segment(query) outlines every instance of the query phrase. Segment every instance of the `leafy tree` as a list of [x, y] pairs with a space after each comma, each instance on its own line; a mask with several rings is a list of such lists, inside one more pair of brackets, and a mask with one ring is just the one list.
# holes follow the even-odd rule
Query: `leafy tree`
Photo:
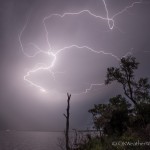
[[83, 138], [83, 142], [77, 143], [76, 150], [98, 150], [102, 149], [106, 150], [111, 149], [125, 150], [129, 149], [133, 149], [137, 150], [138, 149], [145, 150], [150, 148], [145, 146], [141, 147], [139, 146], [133, 147], [129, 145], [123, 147], [118, 145], [119, 146], [113, 146], [112, 143], [114, 141], [137, 142], [137, 140], [144, 141], [149, 140], [150, 128], [150, 85], [148, 82], [148, 78], [141, 78], [137, 79], [135, 76], [135, 72], [138, 68], [139, 63], [137, 62], [135, 58], [131, 56], [127, 56], [120, 59], [119, 67], [111, 67], [107, 69], [107, 71], [105, 83], [106, 85], [110, 84], [115, 81], [119, 83], [122, 87], [124, 95], [118, 95], [114, 97], [110, 98], [108, 103], [94, 105], [94, 107], [88, 111], [93, 115], [94, 127], [99, 131], [105, 133], [99, 137], [97, 136], [88, 136], [87, 138]]
[[[147, 124], [150, 120], [145, 116], [145, 107], [150, 106], [150, 85], [148, 82], [148, 78], [141, 78], [138, 80], [135, 79], [135, 70], [139, 68], [138, 67], [139, 64], [134, 57], [130, 56], [125, 57], [121, 58], [120, 64], [118, 68], [112, 67], [108, 68], [107, 71], [107, 76], [106, 74], [107, 80], [106, 78], [105, 83], [106, 85], [111, 83], [114, 81], [116, 81], [121, 84], [125, 95], [128, 99], [129, 100], [133, 103], [136, 110], [138, 114], [141, 115], [141, 119], [143, 120], [143, 125]], [[146, 110], [149, 112], [150, 114], [150, 110]]]
[[127, 131], [127, 127], [129, 120], [129, 119], [128, 115], [130, 110], [130, 106], [131, 106], [121, 95], [117, 95], [117, 96], [110, 99], [108, 104], [103, 104], [95, 105], [93, 109], [89, 110], [90, 113], [92, 113], [94, 122], [95, 128], [99, 130], [103, 128], [104, 134], [112, 135], [113, 134], [121, 135], [126, 129]]
[[107, 69], [107, 73], [105, 83], [106, 85], [110, 84], [115, 81], [122, 85], [122, 88], [124, 92], [125, 97], [119, 95], [110, 99], [108, 104], [102, 104], [94, 105], [94, 108], [89, 110], [89, 112], [93, 114], [94, 127], [98, 130], [103, 129], [104, 134], [110, 135], [114, 134], [121, 135], [129, 128], [133, 128], [138, 127], [136, 128], [146, 127], [146, 125], [150, 123], [150, 85], [148, 82], [148, 78], [140, 78], [138, 81], [135, 77], [135, 70], [137, 70], [139, 64], [134, 57], [130, 56], [125, 57], [121, 58], [120, 62], [119, 67], [111, 67]]
[[150, 94], [149, 96], [150, 85], [148, 82], [148, 78], [141, 78], [137, 81], [136, 82], [135, 75], [135, 70], [139, 68], [138, 67], [139, 64], [134, 57], [130, 56], [125, 57], [121, 58], [120, 64], [119, 68], [111, 67], [107, 69], [107, 76], [106, 74], [107, 79], [105, 81], [106, 85], [111, 83], [112, 81], [116, 81], [122, 85], [124, 92], [128, 99], [132, 101], [135, 106], [138, 107], [137, 105], [141, 103], [142, 102], [150, 103]]

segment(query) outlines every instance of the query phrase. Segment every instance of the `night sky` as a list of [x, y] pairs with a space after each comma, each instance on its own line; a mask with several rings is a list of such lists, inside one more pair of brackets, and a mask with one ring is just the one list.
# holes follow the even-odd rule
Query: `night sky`
[[137, 77], [150, 77], [150, 71], [149, 69], [150, 59], [150, 0], [137, 1], [133, 0], [45, 0], [1, 0], [0, 5], [0, 84], [0, 128], [24, 130], [51, 130], [49, 131], [63, 130], [65, 126], [65, 118], [63, 117], [66, 107], [67, 92], [72, 93], [71, 106], [71, 124], [70, 128], [75, 128], [79, 129], [89, 127], [91, 127], [91, 117], [88, 111], [94, 104], [101, 103], [106, 103], [111, 97], [121, 93], [120, 86], [115, 83], [105, 87], [104, 83], [107, 67], [118, 66], [118, 59], [129, 54], [135, 56], [140, 63], [139, 69], [136, 72]]

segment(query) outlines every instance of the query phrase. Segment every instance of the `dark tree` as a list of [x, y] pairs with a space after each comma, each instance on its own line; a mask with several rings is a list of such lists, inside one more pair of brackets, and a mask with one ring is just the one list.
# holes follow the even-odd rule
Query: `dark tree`
[[110, 99], [108, 104], [103, 104], [95, 105], [93, 109], [89, 110], [90, 113], [92, 113], [95, 127], [98, 130], [103, 129], [104, 134], [111, 135], [115, 134], [120, 135], [126, 130], [129, 122], [129, 117], [128, 115], [130, 111], [130, 107], [131, 105], [120, 95], [117, 96]]
[[[138, 67], [139, 64], [134, 57], [130, 56], [128, 56], [126, 57], [121, 58], [120, 64], [118, 68], [112, 67], [108, 68], [107, 71], [107, 78], [105, 81], [106, 85], [112, 83], [110, 82], [116, 81], [121, 84], [125, 95], [134, 105], [135, 109], [135, 113], [139, 113], [137, 114], [141, 116], [138, 117], [141, 118], [143, 122], [143, 126], [144, 128], [146, 124], [149, 123], [150, 119], [147, 118], [146, 113], [150, 114], [150, 110], [146, 108], [150, 107], [150, 85], [148, 82], [148, 78], [140, 78], [138, 81], [135, 77], [135, 70], [139, 68]], [[147, 110], [147, 112], [145, 112], [145, 107]]]
[[137, 79], [135, 76], [135, 72], [138, 68], [139, 63], [137, 62], [135, 58], [131, 56], [129, 56], [121, 58], [120, 62], [119, 67], [111, 67], [107, 69], [107, 73], [105, 83], [107, 85], [115, 81], [122, 85], [122, 87], [125, 97], [119, 95], [115, 97], [111, 98], [107, 104], [102, 104], [96, 105], [95, 104], [93, 109], [89, 110], [90, 113], [92, 113], [94, 123], [94, 127], [98, 130], [104, 129], [103, 130], [103, 132], [108, 135], [112, 135], [114, 134], [121, 135], [129, 128], [136, 129], [140, 129], [141, 127], [145, 128], [150, 122], [150, 85], [148, 82], [148, 78], [143, 78]]
[[124, 92], [128, 99], [132, 101], [135, 106], [138, 107], [138, 103], [139, 104], [142, 102], [150, 103], [150, 94], [149, 96], [150, 85], [148, 82], [148, 78], [141, 78], [138, 80], [135, 79], [135, 70], [139, 68], [138, 67], [139, 64], [134, 57], [130, 56], [125, 57], [121, 58], [120, 64], [118, 68], [112, 67], [108, 68], [107, 71], [107, 78], [105, 81], [106, 85], [111, 83], [112, 81], [116, 81], [122, 85]]
[[71, 94], [68, 94], [67, 92], [67, 97], [68, 97], [67, 101], [67, 105], [66, 114], [64, 114], [64, 115], [66, 119], [66, 128], [65, 132], [66, 146], [66, 150], [70, 150], [69, 143], [69, 124], [70, 110], [70, 104]]

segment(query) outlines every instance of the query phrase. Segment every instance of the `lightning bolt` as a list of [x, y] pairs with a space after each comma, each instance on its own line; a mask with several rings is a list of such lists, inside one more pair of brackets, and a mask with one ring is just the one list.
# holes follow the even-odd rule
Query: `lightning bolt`
[[[74, 48], [81, 49], [92, 52], [92, 53], [108, 55], [115, 58], [118, 61], [121, 59], [112, 53], [106, 53], [105, 51], [101, 50], [102, 51], [97, 51], [88, 46], [83, 46], [73, 45], [67, 46], [61, 49], [57, 50], [56, 49], [54, 53], [49, 39], [49, 32], [46, 25], [46, 21], [52, 18], [53, 17], [58, 17], [63, 18], [67, 16], [79, 15], [84, 14], [88, 14], [96, 19], [99, 19], [107, 22], [108, 28], [111, 30], [113, 30], [115, 26], [115, 23], [114, 18], [123, 13], [134, 6], [136, 4], [142, 3], [142, 0], [134, 2], [129, 6], [126, 7], [122, 10], [115, 14], [111, 17], [109, 17], [109, 13], [106, 2], [107, 1], [103, 0], [101, 1], [103, 2], [106, 14], [106, 17], [100, 16], [93, 13], [89, 10], [82, 10], [78, 12], [67, 12], [61, 15], [62, 14], [52, 14], [43, 18], [43, 22], [42, 22], [44, 27], [46, 40], [48, 44], [49, 50], [47, 51], [45, 51], [38, 47], [39, 46], [33, 43], [29, 43], [28, 45], [30, 45], [36, 49], [37, 51], [32, 55], [30, 55], [25, 52], [22, 40], [22, 36], [29, 22], [29, 19], [27, 19], [27, 21], [23, 28], [18, 36], [19, 38], [19, 42], [23, 53], [26, 57], [31, 58], [35, 57], [38, 55], [44, 54], [48, 56], [53, 58], [52, 62], [50, 62], [50, 65], [43, 64], [39, 63], [34, 69], [28, 71], [26, 75], [24, 76], [24, 80], [32, 86], [37, 88], [42, 92], [47, 92], [47, 90], [46, 89], [30, 80], [29, 77], [38, 72], [43, 71], [49, 71], [54, 80], [55, 80], [55, 73], [52, 68], [54, 67], [57, 61], [58, 57], [58, 55], [64, 51]], [[101, 86], [105, 84], [103, 83], [91, 83], [90, 86], [81, 93], [78, 94], [81, 94], [86, 93], [91, 90], [95, 86]]]

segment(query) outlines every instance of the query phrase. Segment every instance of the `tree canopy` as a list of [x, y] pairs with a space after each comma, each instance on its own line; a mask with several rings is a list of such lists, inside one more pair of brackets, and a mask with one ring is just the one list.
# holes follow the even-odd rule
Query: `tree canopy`
[[141, 127], [145, 128], [150, 122], [150, 85], [148, 82], [148, 78], [141, 78], [137, 79], [135, 75], [135, 71], [138, 69], [139, 63], [140, 62], [137, 62], [135, 57], [131, 56], [127, 56], [122, 58], [121, 58], [119, 63], [119, 67], [111, 67], [107, 69], [105, 84], [108, 85], [115, 81], [121, 85], [124, 95], [118, 95], [112, 98], [110, 98], [108, 103], [106, 104], [102, 104], [94, 105], [94, 108], [93, 108], [88, 111], [92, 114], [93, 118], [94, 126], [97, 130], [101, 130], [102, 129], [104, 134], [110, 135], [114, 134], [121, 135], [130, 128], [134, 128], [136, 123], [136, 127]]

